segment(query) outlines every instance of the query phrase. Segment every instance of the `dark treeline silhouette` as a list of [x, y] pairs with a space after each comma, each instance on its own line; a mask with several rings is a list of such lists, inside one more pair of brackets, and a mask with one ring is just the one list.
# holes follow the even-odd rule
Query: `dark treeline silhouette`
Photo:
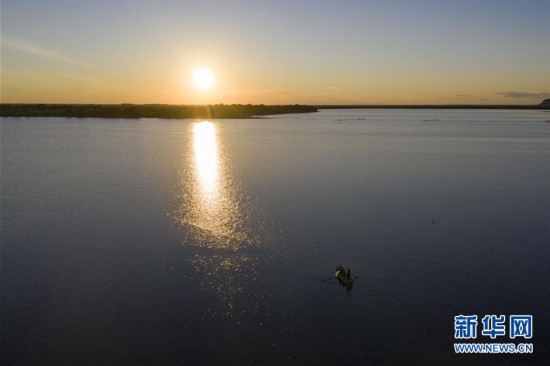
[[546, 99], [542, 103], [535, 105], [462, 105], [458, 104], [442, 105], [316, 105], [313, 107], [320, 109], [512, 109], [535, 110], [546, 110], [550, 109], [550, 99]]
[[316, 112], [317, 108], [311, 106], [299, 105], [250, 105], [233, 104], [199, 105], [195, 106], [189, 105], [133, 104], [108, 105], [92, 104], [86, 105], [78, 104], [0, 104], [0, 117], [64, 117], [87, 118], [164, 118], [168, 119], [201, 118], [223, 119], [228, 118], [250, 118], [254, 116], [260, 116], [290, 113], [303, 113]]
[[228, 119], [233, 118], [250, 118], [256, 116], [274, 115], [289, 113], [304, 113], [315, 112], [319, 109], [381, 108], [388, 109], [546, 109], [550, 109], [550, 98], [537, 105], [317, 105], [313, 106], [301, 105], [250, 105], [235, 104], [227, 105], [223, 104], [207, 105], [173, 105], [151, 104], [120, 104], [116, 105], [106, 104], [0, 104], [0, 117], [63, 117], [86, 118], [160, 118], [173, 119], [196, 118]]

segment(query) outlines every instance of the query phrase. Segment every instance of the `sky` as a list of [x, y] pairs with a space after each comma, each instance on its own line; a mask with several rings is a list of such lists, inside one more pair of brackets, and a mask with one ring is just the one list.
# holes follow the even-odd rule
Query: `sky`
[[[536, 104], [550, 96], [550, 0], [374, 1], [285, 1], [161, 1], [106, 1], [98, 0], [58, 1], [1, 0], [1, 18], [1, 103], [60, 103], [269, 104]], [[203, 90], [192, 84], [193, 72], [198, 68], [208, 68], [216, 79], [211, 89]]]

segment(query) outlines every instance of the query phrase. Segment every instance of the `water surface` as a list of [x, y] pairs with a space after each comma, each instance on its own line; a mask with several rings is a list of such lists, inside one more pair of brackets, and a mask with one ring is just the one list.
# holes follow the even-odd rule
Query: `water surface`
[[[549, 211], [550, 116], [544, 111], [452, 110], [327, 110], [312, 114], [284, 115], [262, 120], [128, 120], [44, 118], [2, 118], [1, 123], [1, 254], [2, 364], [328, 364], [540, 364], [549, 357], [550, 286]], [[533, 314], [535, 354], [459, 356], [453, 354], [453, 316], [460, 314]], [[330, 278], [339, 263], [360, 276], [350, 292]]]

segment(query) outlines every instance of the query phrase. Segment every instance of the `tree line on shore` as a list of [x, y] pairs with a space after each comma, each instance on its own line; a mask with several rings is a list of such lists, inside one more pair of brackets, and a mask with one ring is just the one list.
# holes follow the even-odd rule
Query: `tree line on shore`
[[64, 117], [87, 118], [161, 118], [172, 119], [195, 118], [210, 118], [214, 119], [231, 118], [248, 118], [256, 116], [274, 115], [288, 113], [302, 113], [317, 112], [317, 108], [304, 105], [269, 105], [235, 104], [227, 105], [223, 104], [207, 105], [172, 105], [150, 104], [121, 104], [115, 105], [93, 104], [0, 104], [0, 116], [5, 117]]

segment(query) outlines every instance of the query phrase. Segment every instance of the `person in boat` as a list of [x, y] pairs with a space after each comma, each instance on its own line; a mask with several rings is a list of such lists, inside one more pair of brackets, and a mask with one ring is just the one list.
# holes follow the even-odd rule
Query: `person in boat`
[[348, 267], [347, 272], [347, 278], [350, 279], [350, 270]]

